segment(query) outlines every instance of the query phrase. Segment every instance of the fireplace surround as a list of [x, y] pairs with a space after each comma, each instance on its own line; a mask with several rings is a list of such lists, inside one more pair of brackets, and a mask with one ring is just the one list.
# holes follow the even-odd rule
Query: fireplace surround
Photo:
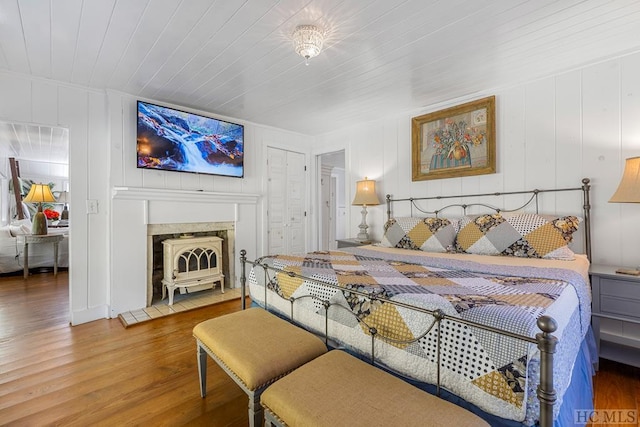
[[[244, 248], [250, 254], [257, 254], [264, 243], [262, 233], [259, 204], [261, 197], [257, 194], [159, 188], [125, 187], [113, 187], [111, 204], [110, 251], [111, 262], [109, 274], [110, 288], [108, 297], [110, 301], [110, 317], [114, 318], [121, 313], [147, 308], [153, 297], [149, 263], [153, 237], [158, 234], [169, 234], [168, 238], [177, 237], [182, 233], [206, 233], [208, 229], [221, 234], [228, 233], [231, 244], [223, 246], [223, 258], [228, 258], [229, 268], [225, 274], [225, 288], [238, 288], [239, 284], [235, 269], [238, 256], [235, 249]], [[100, 299], [99, 295], [89, 294], [85, 297], [90, 301]], [[156, 174], [147, 174], [155, 179]], [[232, 184], [237, 181], [226, 179]], [[158, 178], [164, 177], [159, 173]]]

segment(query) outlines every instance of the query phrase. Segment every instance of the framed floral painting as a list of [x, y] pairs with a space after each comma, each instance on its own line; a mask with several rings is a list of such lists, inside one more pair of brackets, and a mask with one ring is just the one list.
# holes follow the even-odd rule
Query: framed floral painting
[[412, 118], [412, 180], [416, 181], [496, 173], [495, 118], [495, 96], [485, 98]]

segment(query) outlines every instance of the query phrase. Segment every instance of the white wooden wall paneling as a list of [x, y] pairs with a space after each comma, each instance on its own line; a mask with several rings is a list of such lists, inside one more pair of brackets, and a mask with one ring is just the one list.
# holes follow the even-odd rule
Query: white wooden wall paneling
[[146, 186], [153, 187], [154, 182], [160, 183], [154, 188], [162, 188], [163, 181], [159, 175], [158, 171], [139, 169], [137, 167], [136, 139], [137, 127], [137, 105], [135, 100], [126, 95], [122, 95], [121, 103], [122, 107], [122, 151], [122, 165], [117, 167], [122, 169], [123, 175], [121, 179], [124, 186], [142, 187]]
[[89, 256], [106, 257], [106, 241], [102, 254], [88, 252], [88, 246], [91, 236], [91, 232], [85, 206], [89, 193], [88, 164], [88, 110], [89, 106], [88, 95], [85, 91], [72, 87], [60, 86], [59, 91], [58, 107], [59, 121], [69, 129], [70, 198], [70, 216], [73, 222], [73, 229], [70, 235], [70, 269], [69, 273], [70, 293], [70, 306], [72, 322], [76, 323], [76, 318], [82, 318], [87, 314], [89, 307], [89, 290], [92, 286], [103, 287], [107, 285], [107, 277], [103, 277], [98, 283], [91, 283], [89, 277]]
[[594, 171], [595, 177], [592, 198], [592, 212], [595, 225], [592, 233], [594, 245], [594, 257], [602, 262], [616, 265], [621, 262], [620, 237], [608, 227], [598, 226], [615, 217], [621, 226], [620, 206], [607, 203], [620, 180], [621, 172], [620, 147], [620, 110], [620, 96], [619, 61], [610, 61], [584, 69], [582, 73], [583, 92], [582, 96], [583, 108], [583, 140], [585, 169]]
[[[592, 178], [582, 169], [582, 161], [583, 155], [582, 151], [581, 92], [581, 75], [579, 71], [574, 71], [555, 77], [555, 141], [556, 163], [556, 187], [562, 187], [571, 188], [581, 186], [581, 178]], [[575, 212], [575, 207], [581, 203], [581, 194], [571, 192], [569, 193], [561, 193], [556, 196], [557, 212], [566, 214]]]
[[[87, 252], [90, 256], [86, 255], [88, 267], [88, 282], [97, 285], [88, 287], [88, 310], [100, 309], [107, 316], [108, 287], [110, 270], [109, 263], [103, 261], [108, 258], [109, 222], [111, 209], [110, 188], [109, 182], [102, 177], [109, 177], [109, 124], [106, 119], [107, 115], [107, 108], [105, 96], [91, 92], [88, 95], [87, 122], [88, 126], [85, 147], [87, 169], [87, 199], [98, 200], [98, 213], [86, 215], [88, 223], [88, 233]], [[79, 204], [76, 211], [79, 216], [86, 212], [86, 206]], [[74, 192], [75, 190], [76, 180], [74, 180]]]
[[[554, 132], [555, 120], [555, 90], [554, 79], [543, 79], [527, 85], [525, 92], [525, 109], [526, 113], [525, 128], [525, 170], [526, 174], [524, 188], [528, 189], [535, 188], [543, 189], [556, 187], [556, 174], [557, 164], [555, 148], [555, 136]], [[540, 199], [540, 207], [542, 211], [551, 212], [555, 211], [554, 197], [545, 197]]]
[[[399, 151], [406, 149], [401, 142], [401, 129], [405, 128], [404, 123], [404, 116], [401, 118], [394, 118], [388, 121], [385, 127], [381, 155], [383, 159], [383, 163], [382, 176], [376, 186], [379, 186], [378, 193], [381, 202], [382, 218], [382, 225], [387, 221], [387, 214], [386, 195], [390, 193], [393, 197], [392, 190], [399, 188], [399, 170], [401, 169], [399, 163]], [[373, 234], [377, 240], [381, 239], [383, 235], [383, 230], [375, 230]]]
[[[620, 164], [619, 175], [621, 178], [625, 158], [640, 156], [640, 78], [640, 55], [633, 55], [620, 59], [621, 67], [620, 77], [621, 111], [620, 123], [621, 129]], [[619, 235], [620, 241], [619, 246], [622, 254], [619, 263], [624, 266], [633, 267], [640, 267], [640, 228], [639, 224], [640, 214], [640, 204], [622, 204], [619, 206], [621, 217], [621, 226]]]
[[113, 91], [106, 91], [108, 109], [110, 141], [109, 148], [110, 169], [111, 185], [116, 186], [124, 186], [125, 174], [124, 151], [125, 153], [124, 134], [124, 130], [123, 103], [120, 94]]
[[42, 80], [32, 80], [32, 97], [31, 101], [32, 109], [32, 123], [58, 123], [58, 107], [57, 103], [58, 97], [58, 86], [53, 82]]
[[[2, 99], [0, 112], [0, 116], [6, 121], [31, 122], [32, 117], [31, 104], [32, 96], [32, 83], [31, 79], [19, 77], [15, 74], [5, 73], [0, 73], [0, 93], [2, 93]], [[0, 30], [0, 38], [2, 33]]]
[[[375, 180], [381, 183], [384, 180], [382, 175], [384, 168], [383, 152], [384, 140], [384, 129], [386, 125], [386, 120], [382, 120], [375, 126], [363, 126], [366, 150], [361, 154], [359, 168], [357, 173], [354, 177], [355, 181], [361, 180], [367, 177]], [[367, 231], [371, 237], [381, 237], [381, 233], [378, 231], [382, 229], [383, 221], [383, 214], [384, 208], [382, 204], [377, 206], [367, 206], [367, 224], [369, 227]], [[351, 230], [354, 238], [358, 229], [358, 225], [361, 221], [361, 206], [352, 206], [353, 213], [352, 218], [356, 220], [352, 225]], [[351, 199], [347, 201], [351, 204], [355, 195], [356, 184], [352, 184], [352, 194]], [[377, 194], [381, 203], [384, 197], [376, 187]]]

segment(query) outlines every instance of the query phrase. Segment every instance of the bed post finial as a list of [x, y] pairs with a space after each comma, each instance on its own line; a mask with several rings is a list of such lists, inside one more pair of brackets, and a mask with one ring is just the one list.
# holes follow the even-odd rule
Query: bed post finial
[[590, 214], [590, 178], [582, 178], [583, 202], [583, 207], [585, 226], [585, 251], [589, 260], [592, 261], [591, 252], [591, 237]]
[[540, 402], [540, 418], [539, 422], [541, 427], [553, 427], [553, 410], [557, 397], [554, 387], [553, 374], [553, 360], [558, 340], [552, 333], [557, 330], [557, 322], [550, 316], [543, 315], [538, 318], [537, 325], [542, 332], [536, 335], [537, 345], [540, 352], [540, 383], [537, 390], [537, 396]]
[[243, 248], [240, 252], [241, 272], [240, 280], [241, 284], [241, 309], [245, 311], [246, 305], [246, 254], [248, 253]]
[[391, 195], [389, 194], [386, 195], [387, 213], [387, 220], [390, 220], [391, 218]]

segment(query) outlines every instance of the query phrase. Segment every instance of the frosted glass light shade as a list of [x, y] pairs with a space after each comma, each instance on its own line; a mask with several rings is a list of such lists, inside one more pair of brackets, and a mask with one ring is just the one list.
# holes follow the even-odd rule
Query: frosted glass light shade
[[292, 35], [293, 42], [296, 53], [304, 58], [307, 65], [310, 58], [317, 56], [321, 52], [324, 39], [324, 35], [320, 29], [313, 25], [298, 25]]
[[609, 202], [620, 203], [640, 203], [640, 157], [627, 158], [626, 161], [623, 176], [616, 191], [609, 201]]

